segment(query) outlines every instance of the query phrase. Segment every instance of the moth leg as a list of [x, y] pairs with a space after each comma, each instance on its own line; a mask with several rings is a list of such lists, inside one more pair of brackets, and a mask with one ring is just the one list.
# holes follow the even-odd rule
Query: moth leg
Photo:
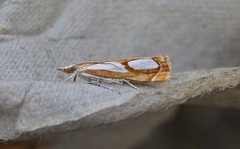
[[[88, 82], [86, 83], [91, 83], [96, 82], [98, 81], [93, 80], [93, 78], [88, 76], [89, 75], [79, 74], [78, 73], [78, 78], [79, 76], [82, 80]], [[95, 79], [96, 78], [94, 78], [94, 79]]]
[[118, 79], [110, 78], [99, 77], [99, 80], [103, 83], [113, 83], [122, 84], [122, 80]]
[[75, 71], [63, 81], [61, 82], [65, 82], [70, 79], [73, 78], [74, 83], [75, 82], [77, 78], [77, 76], [79, 76], [84, 70], [85, 69], [80, 69]]
[[101, 77], [85, 74], [79, 74], [78, 76], [83, 80], [87, 82], [89, 84], [91, 84], [97, 86], [102, 87], [109, 90], [116, 92], [119, 94], [122, 94], [113, 89], [100, 84], [104, 83], [104, 79], [106, 79]]
[[105, 82], [107, 83], [112, 83], [123, 84], [124, 81], [126, 83], [135, 89], [141, 92], [142, 92], [140, 89], [128, 81], [124, 79], [120, 79], [108, 78], [103, 78], [105, 79], [110, 82]]
[[89, 83], [106, 83], [111, 84], [109, 83], [123, 84], [124, 81], [126, 83], [135, 89], [141, 92], [142, 92], [139, 88], [135, 86], [131, 83], [128, 81], [124, 79], [107, 78], [106, 78], [98, 76], [91, 75], [82, 73], [78, 74], [78, 75], [81, 79], [85, 80]]
[[89, 82], [104, 83], [114, 83], [116, 82], [112, 82], [109, 78], [100, 77], [100, 76], [91, 75], [83, 73], [81, 74], [78, 75], [78, 76], [83, 79], [88, 81]]
[[77, 77], [77, 75], [75, 75], [73, 79], [74, 83], [76, 81]]
[[140, 89], [128, 81], [123, 79], [122, 81], [126, 83], [135, 89], [141, 92], [142, 92], [141, 89]]
[[69, 77], [62, 81], [63, 82], [65, 82], [73, 77], [74, 77], [74, 80], [76, 78], [77, 74], [77, 72], [73, 72], [75, 73], [72, 73]]
[[135, 89], [141, 92], [142, 92], [140, 89], [128, 81], [124, 79], [119, 79], [109, 78], [105, 78], [101, 77], [98, 79], [100, 79], [105, 83], [112, 83], [123, 84], [124, 81], [126, 83]]

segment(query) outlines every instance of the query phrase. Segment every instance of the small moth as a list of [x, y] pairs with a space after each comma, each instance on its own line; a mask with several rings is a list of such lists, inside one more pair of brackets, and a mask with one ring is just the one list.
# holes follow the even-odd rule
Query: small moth
[[160, 56], [147, 57], [133, 58], [129, 58], [116, 60], [102, 61], [96, 62], [92, 61], [58, 68], [57, 69], [68, 74], [72, 74], [68, 78], [64, 80], [64, 82], [69, 79], [73, 77], [73, 81], [76, 81], [77, 77], [79, 77], [88, 82], [103, 83], [116, 83], [121, 84], [124, 82], [128, 84], [134, 88], [140, 91], [141, 90], [128, 81], [135, 82], [159, 82], [167, 80], [170, 76], [171, 70], [171, 64], [168, 55], [158, 55]]

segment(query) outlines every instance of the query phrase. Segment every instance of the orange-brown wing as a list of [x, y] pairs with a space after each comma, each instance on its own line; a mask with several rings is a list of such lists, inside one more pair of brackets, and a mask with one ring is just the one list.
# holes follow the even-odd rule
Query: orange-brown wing
[[89, 74], [103, 77], [114, 78], [124, 79], [129, 80], [142, 82], [155, 81], [163, 81], [169, 78], [171, 69], [171, 64], [169, 59], [168, 56], [164, 55], [159, 55], [161, 56], [149, 57], [133, 58], [116, 60], [112, 61], [100, 62], [89, 62], [87, 63], [79, 64], [79, 68], [84, 66], [87, 68], [84, 72]]

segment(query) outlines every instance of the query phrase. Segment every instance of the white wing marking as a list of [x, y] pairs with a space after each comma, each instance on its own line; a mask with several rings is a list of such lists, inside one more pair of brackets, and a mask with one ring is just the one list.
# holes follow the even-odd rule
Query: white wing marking
[[128, 65], [135, 70], [149, 70], [158, 68], [159, 66], [153, 59], [149, 58], [144, 58], [146, 59], [139, 59], [128, 62]]
[[104, 62], [106, 63], [96, 64], [95, 64], [86, 68], [86, 70], [105, 70], [115, 72], [127, 73], [128, 72], [122, 64], [117, 62]]

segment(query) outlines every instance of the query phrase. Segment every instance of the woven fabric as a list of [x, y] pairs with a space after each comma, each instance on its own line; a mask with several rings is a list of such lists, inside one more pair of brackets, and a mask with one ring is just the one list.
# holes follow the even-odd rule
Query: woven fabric
[[[85, 105], [90, 109], [97, 109], [92, 111], [87, 111], [81, 115], [87, 115], [113, 106], [117, 106], [126, 102], [130, 97], [134, 96], [135, 92], [128, 92], [128, 86], [124, 85], [122, 91], [129, 94], [120, 96], [117, 91], [111, 98], [111, 93], [96, 89], [94, 93], [88, 90], [97, 86], [87, 84], [78, 88], [78, 84], [71, 83], [61, 84], [59, 83], [68, 76], [56, 70], [57, 67], [93, 60], [97, 61], [102, 60], [163, 54], [168, 54], [171, 59], [173, 67], [173, 72], [180, 72], [189, 70], [231, 66], [237, 66], [240, 62], [240, 8], [239, 10], [240, 2], [235, 0], [221, 0], [217, 1], [203, 0], [199, 1], [187, 0], [180, 1], [174, 0], [152, 0], [148, 1], [142, 0], [121, 1], [101, 0], [73, 0], [69, 1], [61, 0], [53, 0], [49, 1], [39, 0], [19, 0], [17, 1], [7, 0], [1, 3], [0, 14], [0, 85], [0, 104], [1, 110], [0, 122], [3, 130], [0, 134], [0, 138], [14, 138], [15, 134], [12, 131], [16, 123], [21, 125], [21, 119], [26, 119], [23, 108], [37, 102], [35, 99], [44, 99], [47, 103], [41, 108], [48, 113], [59, 112], [59, 109], [68, 113], [63, 117], [58, 117], [59, 122], [54, 118], [54, 124], [58, 124], [71, 120], [77, 120], [79, 117], [69, 112], [72, 105], [61, 108], [61, 103], [65, 103], [68, 98], [72, 101], [81, 100], [81, 104]], [[43, 127], [50, 125], [49, 121], [39, 121], [38, 125]], [[90, 103], [84, 100], [96, 99], [96, 95], [103, 100], [94, 100]], [[125, 114], [114, 117], [111, 118], [115, 120], [123, 118]], [[33, 112], [36, 105], [44, 103], [33, 104], [29, 112]], [[139, 107], [139, 110], [143, 109], [147, 110], [149, 105], [145, 107]], [[36, 116], [43, 116], [36, 112]], [[6, 129], [7, 125], [12, 126]], [[109, 87], [115, 89], [110, 84]], [[111, 121], [110, 118], [105, 121]]]

